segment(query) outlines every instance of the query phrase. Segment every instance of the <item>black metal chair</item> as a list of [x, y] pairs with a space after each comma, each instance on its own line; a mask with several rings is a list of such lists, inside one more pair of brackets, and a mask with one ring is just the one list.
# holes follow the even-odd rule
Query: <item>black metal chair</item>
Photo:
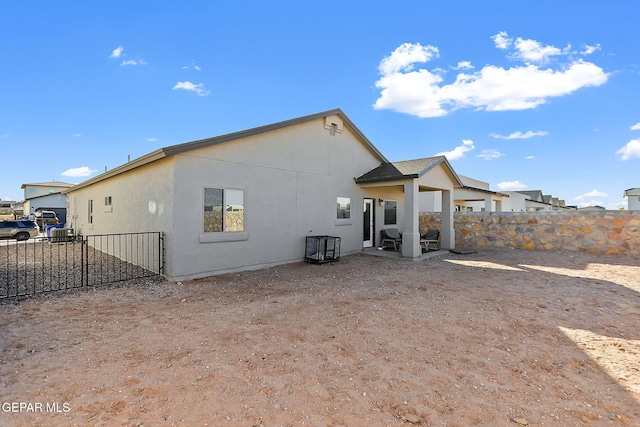
[[440, 231], [436, 229], [428, 229], [424, 235], [421, 235], [420, 244], [423, 249], [427, 252], [429, 251], [429, 245], [432, 244], [436, 246], [436, 250], [440, 250]]
[[397, 251], [399, 246], [401, 246], [402, 242], [402, 236], [396, 228], [391, 228], [389, 229], [385, 229], [381, 230], [381, 245], [386, 248], [390, 248], [390, 245], [392, 245], [394, 250]]

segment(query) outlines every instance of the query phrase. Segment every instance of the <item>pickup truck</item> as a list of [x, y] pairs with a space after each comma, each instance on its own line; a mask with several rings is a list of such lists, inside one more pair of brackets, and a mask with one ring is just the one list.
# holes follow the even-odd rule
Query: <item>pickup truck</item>
[[55, 225], [59, 224], [59, 219], [54, 211], [38, 211], [35, 215], [35, 220], [41, 230], [44, 230], [47, 225]]

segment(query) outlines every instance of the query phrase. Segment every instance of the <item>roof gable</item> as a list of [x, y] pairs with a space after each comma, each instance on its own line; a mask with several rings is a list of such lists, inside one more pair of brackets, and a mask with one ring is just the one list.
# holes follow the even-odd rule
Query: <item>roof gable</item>
[[339, 108], [326, 111], [253, 128], [218, 136], [170, 146], [159, 149], [124, 164], [104, 173], [83, 182], [63, 192], [68, 192], [82, 188], [145, 165], [156, 161], [165, 158], [190, 151], [208, 147], [288, 127], [335, 115], [339, 116], [343, 121], [342, 125], [350, 130], [361, 143], [378, 159], [382, 162], [388, 162], [384, 156]]
[[394, 162], [383, 163], [378, 167], [355, 179], [357, 183], [378, 182], [395, 180], [419, 178], [437, 166], [441, 164], [457, 186], [462, 187], [463, 184], [455, 172], [450, 164], [444, 156], [437, 156], [433, 157]]

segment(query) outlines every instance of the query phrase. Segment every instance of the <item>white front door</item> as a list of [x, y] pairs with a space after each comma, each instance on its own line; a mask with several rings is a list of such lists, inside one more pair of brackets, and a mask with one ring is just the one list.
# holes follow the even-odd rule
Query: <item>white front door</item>
[[372, 247], [374, 243], [374, 199], [364, 199], [363, 216], [363, 247]]

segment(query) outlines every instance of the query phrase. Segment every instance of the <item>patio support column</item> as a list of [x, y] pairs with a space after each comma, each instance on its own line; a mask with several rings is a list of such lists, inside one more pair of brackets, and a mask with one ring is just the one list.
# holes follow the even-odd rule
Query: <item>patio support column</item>
[[442, 217], [441, 244], [441, 248], [446, 249], [454, 249], [455, 247], [454, 215], [455, 206], [454, 208], [454, 195], [452, 190], [442, 190]]
[[421, 256], [419, 225], [419, 205], [418, 196], [419, 190], [417, 180], [410, 180], [404, 184], [404, 229], [402, 237], [402, 256], [408, 258], [417, 258]]
[[485, 212], [492, 212], [492, 196], [490, 195], [485, 197]]

